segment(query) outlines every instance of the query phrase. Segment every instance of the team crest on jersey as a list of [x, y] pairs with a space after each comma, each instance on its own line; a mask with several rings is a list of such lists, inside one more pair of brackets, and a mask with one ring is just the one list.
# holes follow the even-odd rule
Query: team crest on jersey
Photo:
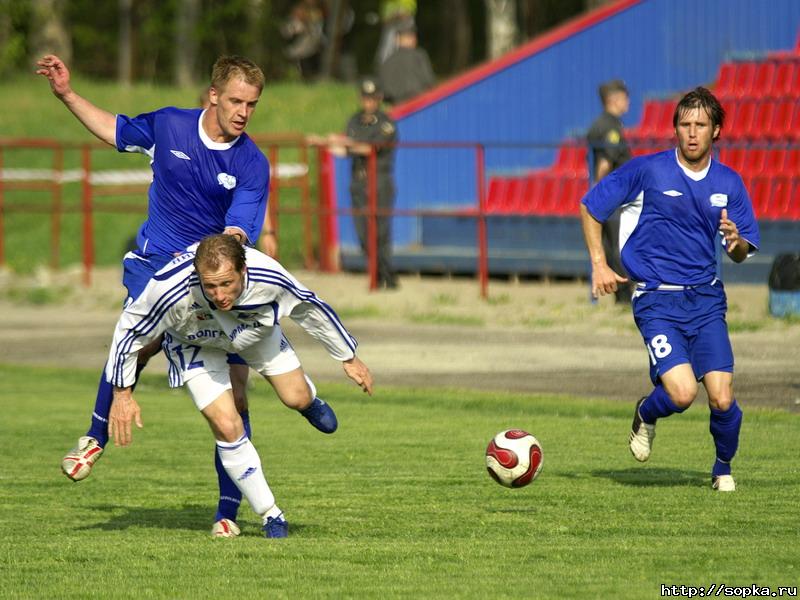
[[213, 316], [209, 313], [200, 313], [196, 314], [196, 319], [199, 320], [209, 320], [213, 318]]
[[219, 173], [217, 177], [217, 182], [221, 185], [227, 190], [232, 190], [236, 185], [237, 181], [235, 177], [226, 173]]
[[177, 150], [170, 150], [171, 153], [178, 158], [189, 161], [192, 159], [189, 156], [182, 152]]
[[723, 208], [727, 206], [728, 198], [727, 194], [719, 193], [715, 193], [710, 196], [709, 200], [712, 207], [719, 207]]

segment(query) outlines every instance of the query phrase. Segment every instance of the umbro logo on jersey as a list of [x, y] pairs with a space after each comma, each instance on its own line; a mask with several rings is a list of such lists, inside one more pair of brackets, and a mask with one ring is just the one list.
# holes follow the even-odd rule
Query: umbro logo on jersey
[[189, 156], [182, 152], [177, 150], [170, 150], [171, 153], [178, 158], [185, 160], [192, 160]]
[[666, 190], [668, 191], [663, 191], [663, 194], [672, 197], [678, 197], [683, 195], [682, 192], [675, 190]]

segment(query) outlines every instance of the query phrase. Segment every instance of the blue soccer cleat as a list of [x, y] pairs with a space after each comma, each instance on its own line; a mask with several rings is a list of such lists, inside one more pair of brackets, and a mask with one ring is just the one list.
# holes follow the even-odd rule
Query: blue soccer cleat
[[288, 537], [288, 523], [281, 514], [277, 517], [268, 517], [262, 528], [266, 538], [284, 538]]
[[315, 397], [310, 406], [300, 412], [313, 426], [323, 433], [330, 434], [336, 431], [338, 424], [337, 418], [332, 408], [327, 403], [320, 399]]

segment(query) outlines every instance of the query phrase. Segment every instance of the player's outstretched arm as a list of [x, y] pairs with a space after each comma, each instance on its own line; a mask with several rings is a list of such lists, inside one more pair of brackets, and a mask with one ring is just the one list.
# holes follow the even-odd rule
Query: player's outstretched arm
[[346, 375], [362, 388], [365, 393], [372, 395], [372, 389], [373, 381], [372, 376], [366, 364], [357, 357], [341, 362], [343, 366]]
[[70, 73], [64, 62], [58, 57], [54, 55], [46, 55], [37, 61], [37, 73], [47, 78], [53, 92], [90, 132], [99, 139], [111, 145], [116, 146], [116, 116], [96, 106], [73, 91], [70, 84]]
[[602, 243], [602, 224], [591, 215], [585, 205], [581, 204], [581, 217], [584, 236], [591, 262], [592, 274], [592, 297], [597, 297], [616, 292], [618, 283], [623, 283], [629, 281], [615, 272], [608, 266]]
[[109, 415], [109, 436], [113, 438], [116, 446], [126, 446], [130, 444], [132, 440], [132, 431], [131, 424], [135, 423], [137, 427], [141, 429], [143, 425], [140, 408], [138, 404], [132, 395], [132, 391], [130, 387], [122, 388], [114, 387], [112, 404]]

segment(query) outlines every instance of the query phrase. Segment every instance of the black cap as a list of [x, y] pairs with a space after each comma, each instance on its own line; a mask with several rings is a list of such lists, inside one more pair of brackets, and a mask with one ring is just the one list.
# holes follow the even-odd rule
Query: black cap
[[362, 96], [377, 96], [383, 94], [378, 80], [370, 77], [362, 79], [359, 85], [359, 91]]

